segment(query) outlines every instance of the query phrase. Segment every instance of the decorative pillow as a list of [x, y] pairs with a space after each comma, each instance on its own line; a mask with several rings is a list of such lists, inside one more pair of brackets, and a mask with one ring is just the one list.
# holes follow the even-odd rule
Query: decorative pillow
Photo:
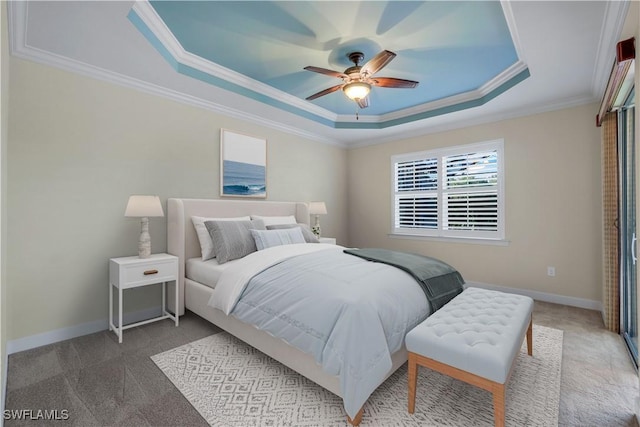
[[298, 243], [306, 243], [300, 227], [290, 228], [292, 229], [270, 230], [259, 230], [251, 229], [250, 232], [254, 239], [258, 250], [262, 250], [270, 247]]
[[200, 243], [202, 260], [205, 261], [215, 257], [215, 254], [211, 237], [205, 225], [204, 226], [205, 221], [250, 221], [250, 216], [223, 218], [209, 218], [197, 216], [192, 216], [192, 221]]
[[310, 228], [307, 224], [277, 224], [275, 225], [270, 225], [265, 228], [268, 230], [285, 229], [296, 228], [300, 228], [304, 237], [305, 241], [308, 243], [319, 243], [318, 239], [313, 233]]
[[251, 215], [251, 220], [262, 220], [265, 226], [275, 225], [280, 224], [296, 224], [297, 222], [295, 216], [292, 215], [288, 216], [265, 216]]
[[257, 250], [255, 242], [249, 231], [257, 226], [253, 221], [205, 221], [205, 225], [211, 237], [218, 264], [222, 264], [235, 259], [241, 258]]

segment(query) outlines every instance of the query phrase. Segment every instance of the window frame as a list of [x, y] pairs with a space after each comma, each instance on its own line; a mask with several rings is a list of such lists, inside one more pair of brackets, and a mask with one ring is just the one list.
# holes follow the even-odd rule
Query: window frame
[[[505, 240], [505, 180], [504, 157], [504, 138], [487, 141], [423, 151], [392, 155], [390, 160], [391, 170], [391, 235], [422, 238], [447, 239], [463, 241], [493, 242]], [[494, 186], [497, 193], [497, 229], [493, 231], [469, 230], [452, 230], [444, 228], [445, 210], [444, 198], [448, 193], [452, 193], [451, 189], [444, 188], [446, 181], [446, 172], [445, 161], [446, 157], [487, 151], [496, 151], [497, 184]], [[396, 218], [397, 214], [396, 203], [398, 195], [410, 196], [412, 194], [416, 196], [431, 194], [435, 192], [437, 202], [437, 225], [436, 229], [416, 228], [396, 228]], [[437, 158], [437, 189], [432, 191], [396, 192], [397, 179], [396, 165], [403, 162], [433, 159]], [[488, 187], [482, 187], [470, 192], [481, 191]], [[465, 189], [452, 191], [465, 193]]]

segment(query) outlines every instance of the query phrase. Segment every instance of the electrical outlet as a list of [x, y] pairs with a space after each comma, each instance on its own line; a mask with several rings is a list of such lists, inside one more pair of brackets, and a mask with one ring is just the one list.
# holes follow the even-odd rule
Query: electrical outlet
[[556, 273], [555, 267], [551, 266], [548, 266], [547, 269], [547, 275], [551, 277], [555, 277]]

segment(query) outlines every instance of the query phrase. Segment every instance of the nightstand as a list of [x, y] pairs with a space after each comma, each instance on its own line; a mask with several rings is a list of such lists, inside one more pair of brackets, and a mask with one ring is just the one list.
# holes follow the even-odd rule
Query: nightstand
[[[119, 343], [122, 343], [123, 330], [133, 327], [169, 318], [174, 320], [176, 328], [180, 322], [177, 314], [173, 315], [167, 311], [166, 302], [166, 281], [176, 281], [175, 292], [176, 307], [179, 298], [177, 282], [178, 278], [178, 258], [168, 254], [154, 254], [147, 258], [141, 258], [137, 256], [114, 258], [110, 259], [109, 266], [109, 330], [113, 330], [119, 339]], [[123, 290], [150, 285], [162, 283], [162, 316], [131, 324], [123, 325]], [[118, 289], [118, 328], [113, 323], [113, 287]]]
[[336, 242], [336, 238], [328, 237], [321, 237], [318, 239], [320, 243], [334, 244], [335, 246]]

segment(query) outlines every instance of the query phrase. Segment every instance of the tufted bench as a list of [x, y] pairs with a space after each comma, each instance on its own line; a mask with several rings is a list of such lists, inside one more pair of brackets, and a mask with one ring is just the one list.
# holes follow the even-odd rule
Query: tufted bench
[[505, 412], [505, 388], [510, 375], [512, 366], [526, 333], [528, 354], [532, 356], [532, 318], [533, 300], [529, 297], [470, 287], [465, 290], [407, 334], [405, 341], [408, 352], [409, 398], [408, 411], [414, 414], [418, 365], [424, 366], [457, 379], [492, 392], [493, 396], [495, 426], [504, 426]]

